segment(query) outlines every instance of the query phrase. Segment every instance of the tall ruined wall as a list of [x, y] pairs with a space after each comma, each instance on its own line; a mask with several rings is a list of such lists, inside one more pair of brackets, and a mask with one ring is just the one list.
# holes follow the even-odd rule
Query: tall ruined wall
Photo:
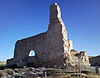
[[51, 45], [48, 46], [48, 51], [46, 52], [51, 52], [51, 55], [48, 56], [51, 58], [51, 62], [53, 58], [54, 59], [56, 59], [52, 61], [55, 63], [59, 63], [59, 65], [63, 65], [64, 61], [64, 55], [65, 57], [68, 51], [68, 45], [67, 40], [68, 40], [67, 36], [67, 32], [64, 24], [61, 17], [61, 14], [59, 6], [55, 3], [56, 4], [53, 4], [50, 8], [50, 22], [47, 34], [47, 41], [48, 39], [47, 43]]
[[[59, 6], [55, 3], [50, 6], [50, 15], [49, 22], [50, 22], [49, 24], [48, 31], [44, 33], [39, 34], [35, 36], [30, 37], [20, 40], [17, 41], [15, 47], [14, 54], [14, 58], [8, 60], [7, 63], [9, 65], [13, 64], [17, 64], [21, 62], [24, 65], [28, 63], [29, 62], [30, 62], [36, 65], [37, 66], [46, 66], [53, 67], [55, 66], [60, 67], [67, 66], [67, 64], [70, 64], [70, 66], [72, 61], [71, 59], [70, 52], [69, 52], [72, 48], [72, 44], [70, 40], [69, 40], [67, 36], [67, 32], [64, 24], [61, 17], [61, 14]], [[35, 55], [34, 57], [30, 57], [28, 56], [31, 50], [34, 50], [35, 51]]]

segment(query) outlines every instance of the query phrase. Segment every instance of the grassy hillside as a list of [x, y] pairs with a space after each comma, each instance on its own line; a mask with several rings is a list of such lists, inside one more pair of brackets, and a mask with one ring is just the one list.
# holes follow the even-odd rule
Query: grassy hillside
[[100, 65], [100, 55], [92, 57], [89, 58], [91, 64]]

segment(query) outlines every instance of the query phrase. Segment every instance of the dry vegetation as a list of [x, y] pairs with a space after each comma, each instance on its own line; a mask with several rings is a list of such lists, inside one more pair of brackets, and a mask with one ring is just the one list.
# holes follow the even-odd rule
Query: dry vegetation
[[91, 77], [92, 78], [100, 78], [100, 75], [92, 75], [94, 74], [90, 75]]
[[6, 65], [6, 61], [0, 61], [0, 65]]

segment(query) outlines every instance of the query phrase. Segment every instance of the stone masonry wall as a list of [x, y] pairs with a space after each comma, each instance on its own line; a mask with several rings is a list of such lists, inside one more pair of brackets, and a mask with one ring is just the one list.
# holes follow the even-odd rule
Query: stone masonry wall
[[[20, 40], [17, 41], [15, 45], [14, 56], [14, 58], [8, 60], [7, 63], [9, 65], [11, 65], [21, 63], [23, 65], [27, 64], [29, 62], [33, 63], [34, 65], [41, 66], [45, 66], [52, 67], [56, 66], [59, 67], [63, 67], [70, 63], [71, 66], [71, 57], [69, 51], [69, 47], [73, 46], [72, 45], [71, 43], [71, 46], [69, 40], [67, 36], [67, 32], [64, 24], [61, 17], [61, 14], [59, 6], [55, 3], [50, 6], [50, 20], [49, 18], [50, 22], [49, 27], [47, 32], [39, 34], [35, 36], [30, 37]], [[28, 56], [31, 50], [34, 50], [35, 52], [35, 56], [33, 58]], [[33, 61], [30, 61], [31, 60]]]

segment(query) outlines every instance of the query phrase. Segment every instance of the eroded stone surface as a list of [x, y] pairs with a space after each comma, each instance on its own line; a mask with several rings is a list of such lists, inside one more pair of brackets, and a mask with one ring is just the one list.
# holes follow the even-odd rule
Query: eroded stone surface
[[[69, 40], [67, 36], [67, 32], [64, 24], [61, 17], [61, 14], [59, 6], [58, 7], [57, 3], [55, 3], [50, 6], [50, 22], [49, 27], [47, 32], [39, 34], [35, 36], [30, 37], [20, 40], [17, 41], [15, 45], [14, 56], [14, 58], [7, 61], [8, 65], [16, 64], [20, 64], [24, 65], [28, 63], [33, 63], [35, 65], [39, 66], [43, 66], [54, 67], [54, 66], [58, 67], [62, 67], [68, 63], [66, 62], [71, 63], [71, 57], [69, 51], [70, 50], [72, 45], [70, 40]], [[28, 56], [30, 51], [33, 50], [35, 51], [35, 55], [34, 57], [30, 57]]]
[[80, 66], [78, 65], [84, 66], [82, 67], [90, 66], [89, 59], [89, 58], [86, 51], [82, 51], [78, 53], [77, 51], [73, 49], [72, 51], [71, 49], [71, 55], [74, 62], [79, 68]]
[[[42, 66], [49, 67], [57, 67], [62, 68], [64, 67], [69, 68], [74, 66], [77, 65], [78, 59], [78, 57], [74, 56], [71, 55], [70, 52], [73, 48], [72, 43], [72, 41], [68, 39], [66, 28], [64, 23], [61, 17], [61, 14], [59, 6], [58, 7], [57, 3], [53, 3], [50, 7], [50, 14], [48, 31], [43, 33], [41, 33], [37, 35], [30, 37], [20, 40], [17, 41], [15, 45], [14, 56], [14, 58], [7, 60], [7, 64], [10, 65], [15, 65], [13, 64], [20, 65], [24, 65], [31, 64], [38, 67]], [[34, 50], [35, 54], [35, 56], [29, 56], [29, 54], [31, 50]], [[88, 62], [88, 58], [83, 55], [79, 55], [82, 56], [83, 60], [82, 61], [86, 60], [85, 62], [89, 63]]]
[[79, 55], [79, 59], [80, 59], [82, 65], [90, 65], [89, 62], [89, 58], [87, 54], [87, 52], [83, 51], [81, 51]]

